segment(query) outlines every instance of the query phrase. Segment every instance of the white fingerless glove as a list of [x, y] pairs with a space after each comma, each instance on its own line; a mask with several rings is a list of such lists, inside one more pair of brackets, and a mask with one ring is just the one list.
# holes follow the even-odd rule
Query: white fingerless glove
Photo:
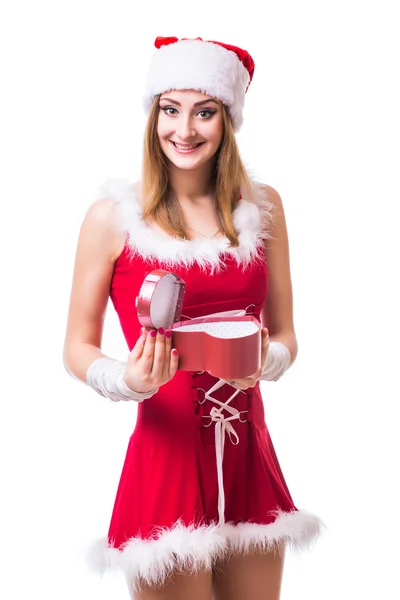
[[269, 345], [267, 361], [262, 374], [259, 380], [273, 381], [277, 381], [285, 372], [290, 366], [291, 358], [289, 350], [283, 343], [275, 341], [271, 341]]
[[88, 385], [101, 395], [115, 402], [133, 400], [139, 402], [149, 398], [159, 391], [159, 387], [147, 392], [136, 392], [127, 386], [123, 379], [124, 371], [125, 373], [126, 362], [119, 361], [108, 357], [100, 357], [93, 362], [89, 367], [86, 374], [86, 380]]

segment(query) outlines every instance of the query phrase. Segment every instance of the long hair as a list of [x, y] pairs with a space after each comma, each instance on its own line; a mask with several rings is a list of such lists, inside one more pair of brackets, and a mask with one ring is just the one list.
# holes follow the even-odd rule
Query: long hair
[[[170, 235], [181, 238], [189, 237], [186, 230], [183, 215], [178, 201], [169, 185], [167, 160], [161, 149], [157, 132], [160, 94], [154, 100], [148, 118], [144, 140], [142, 173], [143, 219], [150, 217], [165, 231]], [[220, 230], [229, 239], [231, 247], [237, 247], [239, 243], [238, 237], [233, 225], [232, 214], [239, 200], [241, 187], [250, 188], [250, 181], [240, 156], [230, 116], [227, 107], [222, 103], [223, 115], [223, 138], [220, 146], [214, 157], [214, 167], [212, 177], [213, 190], [216, 200], [216, 209]]]

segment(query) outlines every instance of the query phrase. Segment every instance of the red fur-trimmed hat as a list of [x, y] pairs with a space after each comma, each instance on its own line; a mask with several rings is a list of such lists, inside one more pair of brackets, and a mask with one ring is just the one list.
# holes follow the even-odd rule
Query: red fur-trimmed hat
[[235, 46], [213, 41], [206, 41], [201, 38], [191, 39], [179, 39], [175, 37], [159, 37], [154, 41], [157, 51], [154, 55], [149, 67], [144, 102], [146, 113], [150, 110], [151, 105], [155, 96], [173, 89], [179, 90], [190, 89], [198, 90], [218, 99], [228, 106], [234, 128], [237, 132], [243, 123], [243, 111], [245, 95], [253, 76], [255, 64], [251, 56], [247, 51]]

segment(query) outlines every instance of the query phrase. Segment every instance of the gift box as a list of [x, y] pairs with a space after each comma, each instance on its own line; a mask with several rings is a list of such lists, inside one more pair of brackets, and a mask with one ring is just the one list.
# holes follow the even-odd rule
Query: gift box
[[170, 328], [172, 335], [172, 347], [178, 349], [179, 359], [179, 370], [190, 371], [206, 371], [219, 378], [229, 380], [243, 378], [253, 375], [261, 367], [261, 324], [256, 318], [242, 310], [220, 312], [190, 319], [186, 318], [182, 320], [182, 309], [186, 284], [182, 278], [174, 273], [159, 269], [151, 271], [145, 278], [136, 299], [137, 314], [140, 323], [147, 328]]

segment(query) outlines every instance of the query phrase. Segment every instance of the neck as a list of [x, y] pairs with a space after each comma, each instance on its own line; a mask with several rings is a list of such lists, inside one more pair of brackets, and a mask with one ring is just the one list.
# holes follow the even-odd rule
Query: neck
[[177, 168], [175, 165], [170, 164], [169, 169], [169, 183], [176, 197], [180, 203], [188, 203], [195, 204], [202, 203], [205, 199], [213, 195], [212, 171], [213, 167], [213, 163], [207, 163], [194, 170], [186, 170]]

